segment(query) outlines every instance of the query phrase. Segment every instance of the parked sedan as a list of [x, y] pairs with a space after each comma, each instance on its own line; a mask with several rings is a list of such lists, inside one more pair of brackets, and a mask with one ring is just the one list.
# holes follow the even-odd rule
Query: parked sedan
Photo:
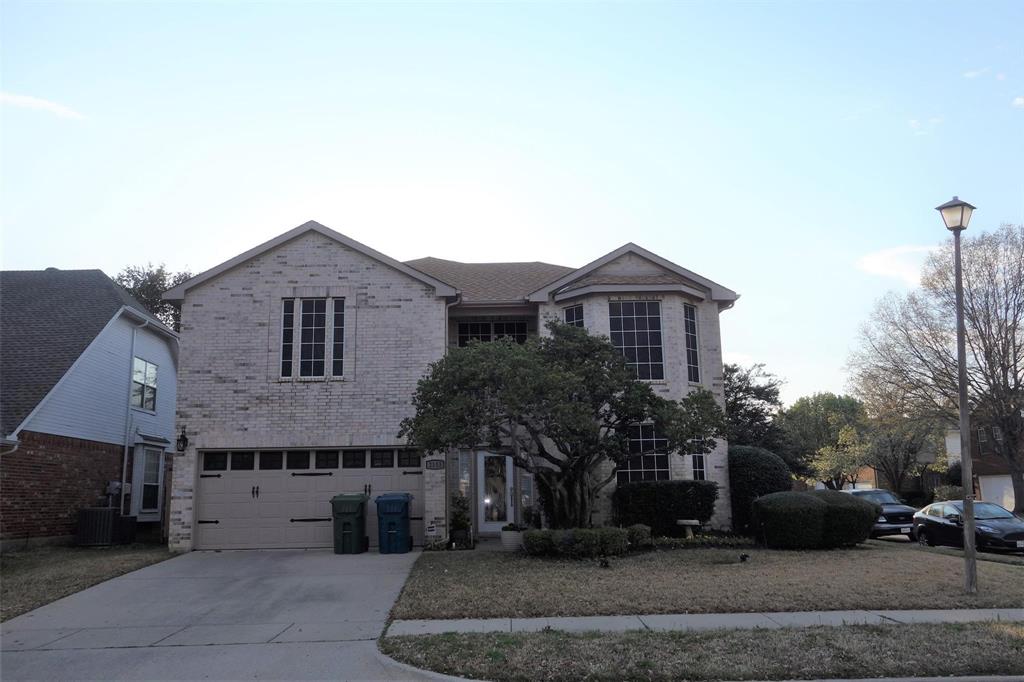
[[[1024, 521], [999, 505], [985, 502], [976, 502], [974, 506], [974, 515], [976, 526], [976, 544], [979, 549], [1019, 551], [1024, 553]], [[914, 535], [919, 543], [930, 546], [939, 545], [963, 546], [963, 502], [958, 500], [934, 503], [914, 514]]]
[[910, 537], [912, 533], [913, 523], [913, 516], [916, 509], [903, 503], [892, 492], [882, 489], [855, 489], [845, 491], [854, 496], [882, 506], [882, 513], [878, 518], [872, 528], [871, 537], [877, 537], [891, 535], [902, 535]]

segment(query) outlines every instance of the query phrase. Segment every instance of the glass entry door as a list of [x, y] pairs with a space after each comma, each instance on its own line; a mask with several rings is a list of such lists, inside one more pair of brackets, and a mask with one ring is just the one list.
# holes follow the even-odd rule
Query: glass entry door
[[478, 487], [478, 519], [480, 533], [498, 533], [503, 526], [513, 521], [515, 517], [513, 505], [513, 467], [511, 457], [480, 451], [478, 455], [477, 463]]

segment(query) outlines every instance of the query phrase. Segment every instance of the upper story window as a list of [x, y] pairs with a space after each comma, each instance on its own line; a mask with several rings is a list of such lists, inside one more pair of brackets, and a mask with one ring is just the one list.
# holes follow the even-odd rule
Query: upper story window
[[463, 347], [468, 345], [470, 341], [476, 340], [488, 342], [500, 338], [510, 338], [519, 343], [525, 343], [527, 336], [527, 324], [525, 320], [510, 321], [460, 322], [458, 326], [458, 346]]
[[157, 365], [144, 360], [138, 357], [134, 357], [133, 362], [132, 383], [130, 401], [131, 406], [152, 411], [156, 409], [155, 405], [157, 386]]
[[699, 359], [697, 329], [696, 310], [695, 306], [688, 304], [684, 304], [685, 333], [688, 382], [700, 383]]
[[583, 305], [581, 304], [564, 308], [564, 321], [567, 325], [579, 327], [585, 327]]
[[707, 480], [706, 463], [705, 454], [693, 454], [691, 456], [692, 472], [693, 480], [702, 481]]
[[629, 456], [625, 464], [619, 467], [617, 474], [617, 483], [623, 483], [636, 481], [669, 480], [669, 457], [667, 449], [667, 440], [660, 435], [653, 424], [636, 424], [628, 427], [628, 448]]
[[664, 380], [664, 362], [662, 344], [662, 330], [660, 301], [611, 301], [609, 305], [611, 343], [622, 352], [628, 365], [636, 370], [637, 378], [643, 380]]
[[[344, 299], [308, 298], [304, 299], [284, 299], [282, 308], [281, 377], [293, 377], [296, 345], [298, 348], [298, 377], [324, 377], [329, 366], [331, 376], [343, 377], [344, 365]], [[329, 306], [332, 312], [331, 324], [328, 325], [327, 311]]]

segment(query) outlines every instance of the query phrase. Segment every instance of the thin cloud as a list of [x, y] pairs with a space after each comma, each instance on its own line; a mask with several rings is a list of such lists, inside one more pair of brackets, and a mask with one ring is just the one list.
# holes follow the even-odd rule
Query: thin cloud
[[82, 114], [66, 106], [47, 100], [25, 95], [21, 95], [5, 92], [0, 92], [0, 103], [21, 108], [46, 111], [62, 118], [74, 119], [79, 120], [85, 118]]
[[999, 73], [994, 77], [999, 81], [1004, 81], [1006, 77], [1005, 73]]
[[1013, 99], [1011, 103], [1011, 107], [1017, 108], [1024, 109], [1024, 96], [1018, 96]]
[[963, 73], [963, 77], [969, 79], [973, 79], [977, 78], [986, 74], [990, 71], [990, 67], [985, 67], [983, 68], [974, 70], [970, 70]]
[[915, 136], [923, 136], [931, 133], [943, 122], [943, 118], [938, 116], [933, 116], [923, 120], [915, 118], [908, 120], [908, 124], [912, 132]]
[[920, 276], [921, 266], [926, 256], [938, 247], [932, 246], [905, 245], [881, 250], [864, 255], [855, 263], [858, 269], [869, 274], [894, 279], [898, 279], [911, 286], [918, 286], [920, 282]]

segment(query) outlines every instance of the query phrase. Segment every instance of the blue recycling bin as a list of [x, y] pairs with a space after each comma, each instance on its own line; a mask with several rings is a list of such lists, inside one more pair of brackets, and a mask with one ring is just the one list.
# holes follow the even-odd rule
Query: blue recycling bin
[[413, 542], [410, 529], [410, 511], [412, 495], [408, 493], [389, 493], [378, 496], [375, 500], [378, 518], [379, 553], [406, 553], [411, 551]]

